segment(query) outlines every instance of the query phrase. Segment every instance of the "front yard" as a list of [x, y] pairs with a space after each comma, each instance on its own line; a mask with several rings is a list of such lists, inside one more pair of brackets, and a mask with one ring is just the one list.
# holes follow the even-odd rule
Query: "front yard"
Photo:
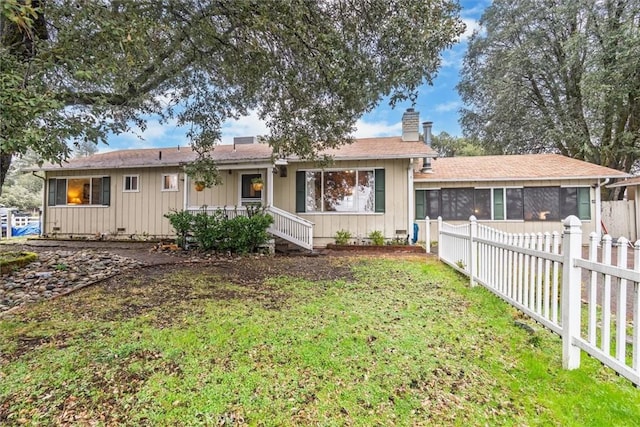
[[[435, 261], [416, 256], [390, 257], [245, 257], [193, 265], [154, 267], [129, 273], [61, 298], [33, 305], [0, 319], [0, 425], [15, 425], [405, 425], [640, 425], [640, 391], [585, 355], [580, 370], [562, 371], [560, 338], [521, 318], [517, 312], [479, 287], [469, 288], [465, 279]], [[536, 329], [533, 334], [524, 326], [525, 322]]]

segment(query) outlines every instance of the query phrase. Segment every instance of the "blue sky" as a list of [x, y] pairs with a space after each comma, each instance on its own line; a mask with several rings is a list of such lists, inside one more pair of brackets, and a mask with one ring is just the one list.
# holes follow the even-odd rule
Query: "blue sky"
[[[462, 132], [458, 122], [459, 110], [462, 104], [455, 88], [459, 78], [459, 74], [467, 44], [467, 39], [478, 26], [478, 21], [484, 9], [490, 4], [492, 0], [459, 0], [462, 7], [461, 16], [467, 26], [466, 31], [459, 42], [451, 49], [443, 53], [442, 65], [432, 86], [422, 85], [415, 107], [420, 113], [420, 121], [434, 121], [433, 130], [436, 135], [443, 131], [453, 135], [461, 136]], [[128, 148], [145, 148], [187, 145], [189, 141], [184, 137], [185, 130], [170, 123], [161, 125], [156, 120], [149, 120], [147, 130], [112, 136], [109, 140], [109, 146], [100, 146], [100, 151]], [[401, 115], [410, 106], [409, 102], [397, 105], [393, 110], [384, 101], [373, 111], [362, 117], [357, 124], [356, 137], [369, 137], [399, 135], [401, 131]], [[267, 135], [268, 131], [254, 113], [239, 120], [225, 123], [223, 127], [222, 143], [231, 143], [235, 136]]]

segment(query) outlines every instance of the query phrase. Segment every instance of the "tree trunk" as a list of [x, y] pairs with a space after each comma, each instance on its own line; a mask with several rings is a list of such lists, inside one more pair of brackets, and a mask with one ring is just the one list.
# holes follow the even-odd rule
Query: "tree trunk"
[[12, 158], [12, 154], [10, 153], [0, 152], [0, 197], [2, 194], [2, 190], [4, 182], [11, 164]]

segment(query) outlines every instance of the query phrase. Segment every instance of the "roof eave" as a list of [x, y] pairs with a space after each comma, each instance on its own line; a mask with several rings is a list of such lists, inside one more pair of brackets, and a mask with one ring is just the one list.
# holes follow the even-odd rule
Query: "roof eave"
[[614, 175], [609, 176], [605, 175], [598, 175], [596, 176], [563, 176], [541, 177], [502, 177], [480, 178], [440, 178], [436, 177], [430, 178], [415, 178], [413, 182], [484, 182], [507, 181], [538, 181], [561, 180], [595, 180], [609, 178], [623, 178], [626, 176]]

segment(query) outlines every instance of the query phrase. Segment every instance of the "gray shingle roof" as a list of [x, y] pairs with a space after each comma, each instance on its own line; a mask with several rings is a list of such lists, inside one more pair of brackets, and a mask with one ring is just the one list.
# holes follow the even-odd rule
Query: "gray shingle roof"
[[[170, 166], [176, 166], [196, 159], [196, 153], [189, 147], [173, 147], [169, 148], [135, 149], [113, 151], [80, 158], [69, 159], [61, 165], [46, 164], [40, 170], [47, 171], [65, 169], [81, 170], [86, 169], [139, 168]], [[400, 137], [356, 139], [353, 143], [322, 152], [337, 160], [414, 158], [437, 155], [433, 149], [420, 142], [403, 142]], [[257, 143], [253, 144], [223, 145], [216, 146], [212, 154], [214, 158], [222, 168], [226, 164], [233, 164], [270, 162], [272, 151], [270, 147], [264, 144]], [[302, 161], [292, 156], [289, 161]]]

